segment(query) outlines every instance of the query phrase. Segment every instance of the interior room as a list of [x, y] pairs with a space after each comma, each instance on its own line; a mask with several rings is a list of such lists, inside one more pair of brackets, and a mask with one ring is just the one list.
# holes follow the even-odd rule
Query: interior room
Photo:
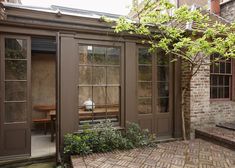
[[56, 110], [55, 106], [56, 88], [56, 49], [55, 40], [51, 38], [40, 38], [36, 37], [32, 38], [31, 67], [31, 77], [32, 109], [31, 140], [31, 157], [37, 157], [50, 155], [55, 154], [55, 130]]

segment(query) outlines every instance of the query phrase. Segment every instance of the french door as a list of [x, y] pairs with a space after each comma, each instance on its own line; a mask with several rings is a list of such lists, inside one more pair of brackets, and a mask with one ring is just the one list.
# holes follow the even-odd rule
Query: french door
[[172, 124], [173, 126], [172, 119], [172, 102], [173, 98], [172, 93], [172, 67], [169, 57], [161, 50], [157, 50], [156, 54], [150, 54], [147, 48], [139, 47], [138, 50], [138, 63], [137, 78], [138, 82], [137, 86], [138, 86], [137, 90], [138, 96], [137, 100], [138, 108], [138, 121], [141, 127], [149, 129], [152, 133], [156, 133], [158, 137], [171, 137], [172, 133]]
[[0, 94], [1, 92], [0, 103], [0, 156], [25, 155], [30, 155], [31, 147], [30, 123], [31, 119], [30, 86], [30, 80], [31, 76], [30, 71], [31, 67], [31, 44], [30, 37], [25, 36], [21, 36], [1, 35], [1, 60], [0, 58], [1, 77]]

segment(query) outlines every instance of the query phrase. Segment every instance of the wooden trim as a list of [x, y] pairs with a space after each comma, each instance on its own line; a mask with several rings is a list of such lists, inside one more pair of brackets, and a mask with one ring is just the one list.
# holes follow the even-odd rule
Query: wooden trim
[[235, 101], [235, 59], [232, 59], [231, 62], [231, 68], [232, 76], [232, 80], [231, 83], [232, 81], [231, 87], [232, 96], [231, 94], [231, 100]]

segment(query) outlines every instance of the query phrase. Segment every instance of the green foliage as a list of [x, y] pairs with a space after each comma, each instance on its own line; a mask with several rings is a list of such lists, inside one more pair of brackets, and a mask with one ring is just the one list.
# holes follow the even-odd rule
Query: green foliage
[[167, 0], [160, 0], [156, 1], [150, 0], [144, 0], [143, 4], [138, 7], [135, 5], [131, 10], [136, 13], [134, 21], [131, 21], [123, 16], [116, 21], [115, 32], [119, 33], [122, 32], [126, 32], [131, 34], [142, 35], [144, 44], [149, 44], [151, 53], [160, 48], [171, 55], [173, 54], [176, 59], [180, 58], [189, 63], [192, 68], [199, 67], [204, 64], [207, 64], [211, 54], [218, 53], [224, 57], [229, 58], [235, 57], [235, 23], [230, 24], [225, 22], [213, 21], [210, 18], [209, 13], [207, 13], [201, 9], [191, 8], [184, 6], [177, 8]]
[[72, 154], [86, 155], [92, 153], [103, 152], [107, 152], [112, 151], [116, 149], [122, 150], [125, 149], [131, 149], [137, 147], [149, 146], [153, 146], [154, 145], [155, 135], [150, 134], [148, 130], [141, 130], [139, 126], [136, 124], [132, 123], [128, 123], [128, 127], [126, 131], [127, 132], [122, 132], [114, 127], [110, 121], [107, 121], [96, 125], [93, 129], [88, 129], [88, 127], [80, 134], [67, 134], [64, 139], [64, 153], [68, 154]]

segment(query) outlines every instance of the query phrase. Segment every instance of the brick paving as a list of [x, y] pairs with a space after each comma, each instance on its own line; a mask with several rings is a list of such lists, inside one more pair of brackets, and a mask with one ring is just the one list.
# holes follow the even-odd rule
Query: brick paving
[[178, 141], [160, 144], [156, 147], [141, 148], [124, 151], [118, 151], [107, 153], [94, 154], [83, 157], [76, 156], [72, 156], [72, 163], [74, 168], [132, 168], [235, 168], [235, 152], [227, 148], [199, 139], [187, 141]]

